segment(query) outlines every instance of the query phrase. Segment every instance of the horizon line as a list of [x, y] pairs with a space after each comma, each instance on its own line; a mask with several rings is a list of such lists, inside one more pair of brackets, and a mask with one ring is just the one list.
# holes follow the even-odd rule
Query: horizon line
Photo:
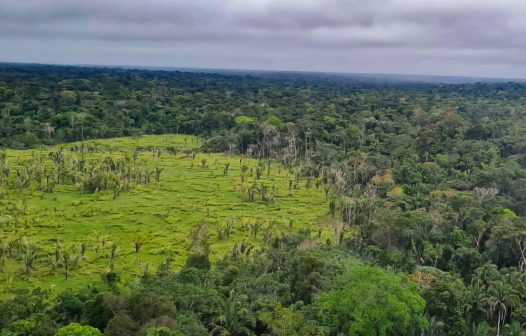
[[[336, 75], [345, 76], [361, 76], [408, 77], [413, 77], [413, 79], [424, 78], [445, 78], [468, 79], [472, 82], [526, 82], [526, 78], [520, 77], [501, 77], [462, 75], [440, 74], [397, 73], [363, 72], [344, 72], [328, 71], [306, 70], [270, 69], [255, 69], [229, 68], [203, 67], [194, 67], [158, 65], [142, 65], [132, 64], [134, 65], [120, 64], [62, 63], [28, 62], [12, 61], [6, 61], [0, 60], [0, 64], [25, 65], [74, 67], [97, 68], [131, 69], [144, 70], [172, 71], [193, 72], [200, 71], [209, 73], [215, 71], [249, 73], [279, 73]], [[423, 81], [421, 82], [434, 83], [429, 81]], [[481, 81], [476, 81], [478, 79]]]

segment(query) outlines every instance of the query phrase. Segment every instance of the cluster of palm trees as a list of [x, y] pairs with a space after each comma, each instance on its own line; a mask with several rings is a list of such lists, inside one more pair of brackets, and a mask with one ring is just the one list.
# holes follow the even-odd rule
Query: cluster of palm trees
[[256, 201], [256, 196], [259, 196], [259, 199], [263, 202], [269, 204], [273, 203], [277, 189], [277, 188], [273, 183], [270, 187], [263, 183], [257, 183], [255, 182], [251, 184], [243, 184], [241, 191], [242, 192], [241, 196], [242, 200], [252, 202]]
[[232, 233], [234, 227], [235, 219], [233, 218], [228, 218], [225, 224], [220, 223], [220, 222], [216, 223], [216, 227], [217, 237], [220, 240], [224, 240], [229, 238]]
[[54, 257], [54, 261], [53, 266], [57, 267], [57, 266], [62, 268], [64, 272], [64, 276], [67, 281], [69, 275], [70, 269], [78, 265], [79, 258], [80, 258], [79, 254], [85, 255], [85, 249], [86, 243], [81, 244], [80, 252], [81, 253], [77, 254], [73, 245], [68, 247], [62, 246], [58, 241], [55, 246]]
[[0, 241], [0, 272], [4, 272], [8, 258], [13, 259], [19, 259], [23, 266], [23, 273], [27, 275], [31, 275], [34, 270], [34, 264], [37, 258], [39, 251], [38, 246], [32, 243], [25, 237], [21, 237], [8, 241]]
[[468, 296], [465, 314], [467, 320], [470, 324], [470, 335], [480, 335], [489, 334], [489, 330], [488, 325], [483, 321], [491, 321], [496, 330], [496, 334], [500, 335], [504, 329], [511, 335], [524, 335], [524, 333], [510, 334], [509, 331], [517, 326], [512, 324], [508, 324], [513, 314], [514, 310], [521, 309], [521, 298], [526, 297], [526, 273], [514, 271], [503, 273], [498, 271], [497, 267], [492, 264], [487, 264], [476, 271], [468, 288]]
[[[36, 269], [36, 264], [39, 259], [44, 258], [46, 264], [51, 266], [51, 270], [62, 269], [65, 280], [69, 278], [72, 269], [76, 268], [80, 264], [78, 262], [87, 260], [88, 242], [83, 242], [77, 245], [73, 244], [65, 246], [56, 238], [52, 252], [43, 248], [37, 244], [32, 242], [27, 237], [23, 236], [15, 239], [0, 241], [0, 273], [7, 273], [6, 264], [9, 259], [20, 262], [22, 266], [22, 275], [31, 276]], [[107, 257], [108, 263], [107, 271], [110, 272], [114, 271], [116, 261], [119, 255], [119, 245], [108, 240], [101, 233], [94, 232], [95, 239], [93, 251], [98, 255], [102, 252]], [[134, 250], [137, 256], [137, 260], [143, 241], [134, 240]]]
[[[266, 172], [268, 178], [271, 174], [271, 170], [272, 162], [270, 159], [266, 160], [259, 160], [255, 167], [250, 167], [244, 164], [243, 163], [243, 159], [240, 159], [240, 171], [241, 183], [244, 183], [247, 176], [251, 177], [255, 176], [256, 180], [260, 180]], [[229, 163], [225, 170], [225, 176], [227, 175], [228, 169]]]
[[148, 184], [153, 181], [160, 182], [161, 175], [163, 168], [156, 166], [152, 168], [147, 166], [138, 160], [138, 152], [127, 153], [121, 158], [115, 158], [102, 152], [98, 155], [97, 159], [86, 160], [85, 153], [89, 151], [89, 147], [83, 145], [78, 151], [67, 153], [62, 149], [45, 154], [43, 152], [35, 153], [28, 159], [18, 158], [14, 166], [15, 174], [10, 174], [11, 168], [5, 152], [0, 153], [0, 187], [9, 187], [17, 189], [29, 187], [33, 185], [40, 191], [53, 192], [56, 185], [63, 184], [74, 185], [76, 189], [82, 193], [92, 193], [103, 190], [114, 190], [114, 197], [120, 196], [120, 192], [129, 190], [131, 186], [141, 184]]

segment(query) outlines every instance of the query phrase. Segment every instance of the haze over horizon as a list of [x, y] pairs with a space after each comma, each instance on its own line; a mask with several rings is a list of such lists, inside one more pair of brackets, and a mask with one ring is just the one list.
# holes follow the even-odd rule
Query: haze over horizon
[[12, 62], [169, 67], [356, 73], [434, 75], [509, 78], [526, 78], [526, 63], [522, 60], [526, 45], [522, 37], [526, 32], [523, 16], [526, 12], [526, 3], [503, 1], [482, 2], [473, 0], [376, 0], [366, 1], [348, 0], [293, 0], [284, 2], [275, 0], [198, 0], [190, 2], [161, 0], [157, 1], [115, 0], [109, 5], [101, 0], [77, 3], [65, 0], [2, 0], [0, 6], [0, 41], [5, 47], [0, 54], [0, 62]]

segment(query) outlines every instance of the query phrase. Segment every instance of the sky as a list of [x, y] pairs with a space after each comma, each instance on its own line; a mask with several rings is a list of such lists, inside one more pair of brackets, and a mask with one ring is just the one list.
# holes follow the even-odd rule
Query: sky
[[456, 75], [487, 77], [526, 78], [526, 1], [522, 0], [0, 0], [0, 61], [65, 64], [122, 65], [244, 69], [409, 74]]

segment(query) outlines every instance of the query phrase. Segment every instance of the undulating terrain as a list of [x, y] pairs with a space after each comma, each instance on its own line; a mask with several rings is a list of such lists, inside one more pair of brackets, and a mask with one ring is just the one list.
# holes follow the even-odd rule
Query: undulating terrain
[[0, 336], [27, 335], [146, 335], [150, 336], [181, 335], [299, 335], [525, 335], [526, 317], [526, 85], [518, 83], [437, 84], [409, 82], [327, 74], [236, 72], [218, 73], [0, 64]]

